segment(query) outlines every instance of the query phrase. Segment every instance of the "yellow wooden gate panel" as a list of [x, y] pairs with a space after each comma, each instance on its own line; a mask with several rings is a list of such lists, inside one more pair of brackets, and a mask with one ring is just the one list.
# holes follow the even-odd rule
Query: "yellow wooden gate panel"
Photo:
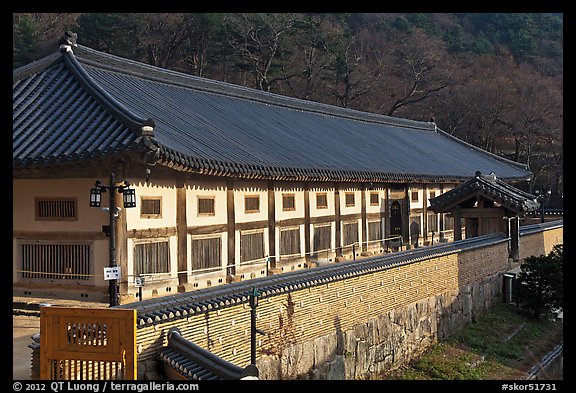
[[40, 378], [44, 380], [133, 380], [137, 378], [136, 350], [136, 310], [107, 308], [83, 308], [61, 307], [41, 307], [40, 320]]

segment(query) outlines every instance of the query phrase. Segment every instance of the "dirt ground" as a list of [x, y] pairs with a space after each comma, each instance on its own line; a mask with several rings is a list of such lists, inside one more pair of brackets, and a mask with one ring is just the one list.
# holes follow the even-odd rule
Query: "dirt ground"
[[40, 330], [40, 318], [33, 316], [13, 315], [13, 380], [31, 380], [31, 371], [32, 349], [27, 346], [32, 343], [31, 336], [39, 332]]

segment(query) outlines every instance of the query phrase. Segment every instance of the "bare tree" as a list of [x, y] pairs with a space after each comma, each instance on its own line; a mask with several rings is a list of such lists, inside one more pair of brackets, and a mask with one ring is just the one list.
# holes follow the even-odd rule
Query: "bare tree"
[[390, 97], [393, 101], [387, 103], [388, 107], [383, 107], [383, 112], [390, 116], [397, 113], [400, 108], [420, 102], [429, 98], [452, 84], [449, 76], [442, 70], [446, 59], [445, 52], [440, 43], [433, 40], [421, 30], [416, 29], [410, 33], [410, 40], [403, 34], [399, 33], [393, 40], [389, 50], [391, 54], [387, 67], [388, 71], [387, 78], [394, 79], [395, 83], [389, 85], [393, 92]]
[[277, 64], [278, 58], [282, 57], [287, 46], [285, 42], [294, 23], [294, 17], [290, 14], [229, 14], [225, 20], [225, 26], [228, 42], [240, 57], [245, 60], [247, 64], [238, 66], [248, 68], [254, 77], [255, 87], [261, 90], [270, 91], [273, 84], [280, 79], [285, 79], [284, 75], [278, 78], [274, 68]]

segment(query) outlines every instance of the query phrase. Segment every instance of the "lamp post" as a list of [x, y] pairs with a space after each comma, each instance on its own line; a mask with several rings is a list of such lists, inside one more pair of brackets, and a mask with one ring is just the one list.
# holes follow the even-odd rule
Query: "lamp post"
[[256, 328], [256, 309], [258, 305], [258, 297], [260, 294], [256, 289], [256, 287], [254, 286], [249, 296], [249, 303], [251, 310], [251, 362], [250, 364], [255, 366], [256, 362], [256, 333], [263, 335], [267, 334], [260, 329]]
[[545, 204], [548, 200], [551, 194], [551, 190], [538, 189], [535, 192], [537, 196], [537, 201], [540, 202], [540, 222], [543, 223], [545, 222], [544, 215], [544, 206]]
[[[95, 187], [90, 190], [90, 207], [100, 207], [101, 203], [101, 194], [109, 191], [109, 205], [108, 209], [109, 217], [109, 228], [106, 232], [109, 237], [109, 268], [117, 267], [116, 260], [115, 227], [116, 220], [119, 216], [119, 212], [120, 208], [116, 207], [114, 190], [123, 194], [123, 204], [124, 208], [131, 208], [136, 206], [135, 190], [129, 188], [130, 184], [126, 181], [117, 186], [115, 183], [115, 175], [111, 172], [109, 185], [102, 185], [98, 179], [95, 183]], [[109, 285], [110, 303], [110, 307], [119, 305], [118, 296], [117, 279], [111, 279]]]

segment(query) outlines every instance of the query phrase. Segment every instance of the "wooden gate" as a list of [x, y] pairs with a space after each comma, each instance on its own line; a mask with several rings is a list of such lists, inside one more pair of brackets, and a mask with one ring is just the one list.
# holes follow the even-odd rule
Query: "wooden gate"
[[45, 380], [133, 380], [137, 378], [136, 349], [136, 310], [107, 308], [82, 308], [60, 307], [41, 307], [40, 320], [40, 379]]

